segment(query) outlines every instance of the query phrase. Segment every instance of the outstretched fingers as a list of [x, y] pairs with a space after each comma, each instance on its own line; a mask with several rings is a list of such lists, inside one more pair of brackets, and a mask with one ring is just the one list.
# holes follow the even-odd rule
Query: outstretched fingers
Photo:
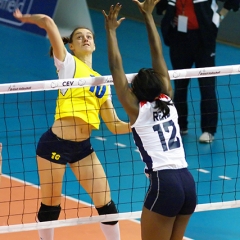
[[146, 0], [142, 2], [141, 2], [138, 0], [131, 0], [134, 2], [138, 4], [149, 3], [156, 5], [160, 0]]
[[141, 13], [152, 13], [153, 10], [156, 5], [160, 0], [146, 0], [142, 2], [141, 2], [138, 0], [131, 0], [136, 4], [137, 4], [138, 7]]
[[102, 12], [105, 18], [106, 28], [111, 29], [109, 28], [113, 29], [116, 29], [121, 23], [125, 18], [123, 17], [119, 19], [118, 20], [119, 13], [122, 7], [122, 5], [118, 3], [114, 6], [115, 5], [111, 5], [109, 10], [108, 14], [107, 14], [104, 9]]
[[18, 9], [16, 9], [13, 14], [14, 17], [17, 18], [21, 18], [22, 16], [22, 14], [20, 10]]
[[114, 6], [112, 5], [111, 4], [110, 9], [108, 14], [104, 11], [106, 10], [102, 10], [102, 12], [106, 20], [107, 20], [108, 16], [110, 15], [113, 10]]
[[17, 19], [22, 22], [28, 22], [29, 17], [31, 17], [31, 14], [25, 14], [23, 15], [19, 9], [16, 9], [13, 14], [13, 16]]

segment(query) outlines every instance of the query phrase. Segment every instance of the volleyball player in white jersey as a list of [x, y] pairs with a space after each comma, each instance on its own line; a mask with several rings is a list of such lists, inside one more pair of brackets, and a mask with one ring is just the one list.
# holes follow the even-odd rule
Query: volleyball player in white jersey
[[[94, 86], [88, 87], [63, 89], [58, 91], [57, 103], [54, 124], [41, 137], [38, 143], [37, 150], [37, 157], [38, 167], [41, 189], [41, 205], [37, 215], [38, 221], [43, 222], [57, 220], [61, 210], [61, 199], [63, 176], [68, 164], [81, 185], [90, 196], [100, 216], [101, 215], [118, 213], [116, 206], [112, 200], [108, 181], [103, 167], [92, 147], [90, 141], [91, 134], [94, 129], [98, 129], [100, 124], [100, 115], [110, 131], [115, 134], [121, 134], [128, 133], [130, 129], [129, 124], [124, 122], [119, 119], [113, 107], [111, 99], [110, 86]], [[79, 27], [73, 30], [72, 34], [68, 37], [62, 39], [55, 23], [50, 17], [42, 14], [23, 14], [17, 9], [13, 15], [22, 22], [34, 24], [46, 30], [52, 47], [52, 51], [59, 78], [64, 79], [73, 77], [78, 78], [94, 76], [100, 76], [97, 72], [92, 69], [92, 55], [95, 50], [94, 36], [90, 29]], [[120, 234], [118, 221], [105, 222], [100, 224], [102, 230], [107, 240], [120, 240]], [[53, 240], [54, 236], [54, 229], [40, 229], [39, 234], [41, 240]], [[68, 43], [71, 53], [66, 50], [65, 43]]]
[[194, 180], [188, 169], [178, 123], [178, 117], [176, 109], [171, 99], [172, 93], [172, 89], [167, 67], [162, 52], [162, 47], [160, 38], [153, 19], [152, 12], [155, 6], [159, 0], [146, 0], [143, 2], [133, 0], [137, 5], [144, 18], [147, 30], [152, 62], [152, 68], [146, 69], [141, 69], [133, 80], [130, 88], [122, 66], [122, 60], [117, 41], [116, 30], [125, 18], [117, 19], [122, 5], [111, 6], [108, 15], [103, 11], [108, 42], [109, 65], [113, 78], [115, 88], [119, 99], [130, 119], [134, 139], [135, 143], [139, 150], [142, 159], [145, 163], [145, 172], [149, 177], [150, 183], [148, 191], [145, 198], [141, 219], [141, 234], [143, 240], [182, 240], [187, 225], [191, 215], [194, 211], [196, 206], [196, 193]]

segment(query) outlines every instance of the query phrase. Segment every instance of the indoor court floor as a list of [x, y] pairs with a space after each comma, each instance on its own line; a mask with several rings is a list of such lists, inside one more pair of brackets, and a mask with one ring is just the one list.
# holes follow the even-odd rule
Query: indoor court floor
[[[40, 135], [52, 124], [55, 107], [56, 91], [0, 95], [0, 140], [3, 144], [3, 174], [0, 189], [0, 226], [30, 222], [34, 222], [35, 217], [33, 213], [37, 211], [39, 194], [37, 169], [35, 158], [35, 148]], [[240, 180], [239, 161], [240, 145], [239, 141], [240, 131], [240, 106], [239, 101], [240, 83], [240, 75], [218, 77], [217, 93], [219, 98], [219, 122], [218, 131], [212, 144], [199, 144], [197, 140], [200, 134], [199, 109], [199, 92], [196, 78], [192, 79], [189, 94], [189, 99], [193, 99], [189, 105], [189, 134], [183, 137], [183, 141], [190, 170], [196, 180], [199, 204], [236, 200], [240, 200]], [[143, 165], [134, 145], [131, 135], [112, 136], [103, 123], [99, 131], [95, 131], [92, 140], [92, 144], [104, 166], [108, 175], [114, 201], [118, 204], [119, 212], [140, 211], [147, 186], [147, 180], [143, 172]], [[48, 55], [49, 43], [48, 39], [43, 37], [0, 25], [1, 36], [0, 41], [0, 84], [57, 79], [53, 61]], [[199, 212], [194, 213], [185, 233], [186, 239], [203, 240], [240, 240], [240, 208], [229, 209]], [[126, 73], [135, 73], [142, 67], [151, 67], [147, 38], [144, 24], [140, 22], [126, 19], [118, 30], [119, 44], [123, 59], [124, 68]], [[63, 189], [63, 206], [72, 206], [73, 209], [79, 207], [79, 211], [62, 212], [60, 218], [96, 215], [95, 209], [89, 208], [91, 201], [82, 188], [80, 187], [67, 167]], [[101, 12], [90, 10], [95, 34], [96, 51], [93, 56], [93, 68], [103, 75], [109, 75], [106, 40], [106, 35], [104, 27], [104, 19]], [[58, 240], [67, 239], [71, 234], [71, 239], [104, 239], [98, 224], [90, 224], [56, 229], [55, 235]], [[216, 66], [240, 64], [240, 48], [218, 43], [216, 54]], [[122, 240], [134, 240], [140, 239], [140, 225], [138, 219], [120, 221]], [[20, 240], [37, 239], [37, 231], [13, 233], [0, 235], [1, 240], [19, 239]], [[122, 120], [128, 120], [115, 95], [113, 101], [119, 116]], [[163, 45], [163, 49], [167, 65], [171, 71], [171, 66], [167, 47]], [[16, 215], [7, 220], [4, 216], [8, 213]], [[20, 213], [23, 208], [25, 214]], [[28, 199], [25, 203], [22, 199]]]

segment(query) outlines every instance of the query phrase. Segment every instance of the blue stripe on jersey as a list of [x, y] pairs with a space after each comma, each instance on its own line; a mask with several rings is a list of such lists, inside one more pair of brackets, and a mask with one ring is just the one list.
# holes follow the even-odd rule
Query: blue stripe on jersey
[[140, 151], [143, 161], [147, 166], [147, 169], [145, 169], [146, 174], [147, 173], [151, 171], [152, 171], [152, 159], [148, 154], [146, 150], [144, 149], [143, 144], [140, 137], [139, 136], [135, 129], [136, 128], [132, 128], [133, 137], [136, 145], [137, 146], [139, 151]]

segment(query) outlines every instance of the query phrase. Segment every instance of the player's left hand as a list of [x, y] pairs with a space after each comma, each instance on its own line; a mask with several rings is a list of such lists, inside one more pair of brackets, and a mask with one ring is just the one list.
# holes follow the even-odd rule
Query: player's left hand
[[152, 14], [153, 10], [156, 5], [160, 0], [146, 0], [142, 2], [141, 2], [137, 0], [132, 0], [133, 2], [137, 4], [141, 13]]
[[104, 10], [102, 12], [105, 18], [105, 28], [109, 30], [116, 30], [120, 25], [125, 18], [123, 17], [119, 19], [118, 20], [119, 13], [122, 7], [122, 5], [118, 3], [115, 6], [111, 5], [108, 15]]

